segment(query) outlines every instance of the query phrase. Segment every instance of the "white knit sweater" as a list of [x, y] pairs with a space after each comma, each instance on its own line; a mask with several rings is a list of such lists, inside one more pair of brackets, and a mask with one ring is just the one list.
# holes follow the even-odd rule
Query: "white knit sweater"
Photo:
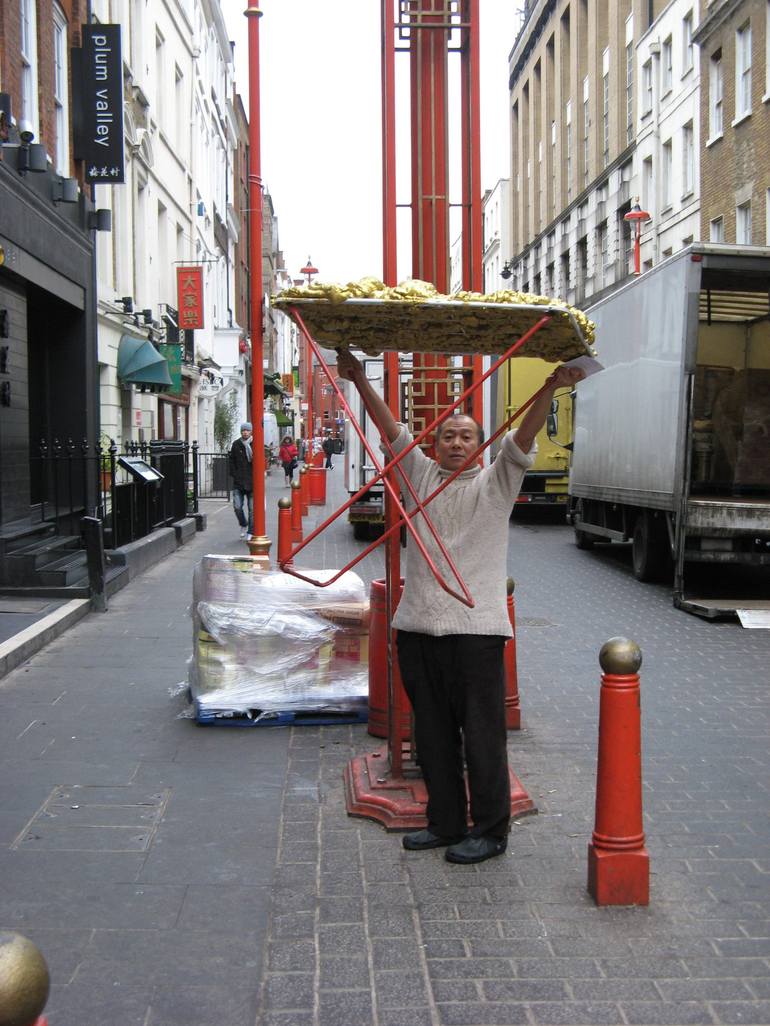
[[[515, 431], [505, 435], [498, 457], [489, 468], [472, 467], [462, 473], [426, 507], [437, 533], [451, 556], [474, 601], [474, 608], [469, 608], [441, 588], [412, 538], [408, 535], [404, 592], [392, 623], [397, 629], [434, 635], [463, 634], [512, 636], [506, 602], [507, 554], [510, 515], [526, 469], [531, 465], [535, 447], [526, 456], [515, 444]], [[421, 501], [428, 497], [450, 474], [416, 447], [404, 458], [403, 465]], [[421, 516], [417, 514], [412, 521], [432, 558], [447, 582], [455, 591], [462, 592]], [[402, 424], [393, 448], [396, 453], [403, 451], [413, 438]], [[407, 488], [401, 485], [407, 511], [416, 506]]]

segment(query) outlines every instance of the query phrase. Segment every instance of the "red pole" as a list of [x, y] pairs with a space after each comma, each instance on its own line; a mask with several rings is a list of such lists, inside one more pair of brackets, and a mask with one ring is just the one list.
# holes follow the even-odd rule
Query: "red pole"
[[309, 511], [309, 470], [308, 466], [302, 466], [299, 471], [300, 492], [301, 502], [301, 512], [303, 517], [308, 515]]
[[518, 686], [516, 647], [515, 607], [514, 596], [515, 583], [513, 577], [507, 577], [507, 602], [509, 619], [513, 633], [512, 637], [506, 642], [504, 650], [504, 659], [506, 683], [505, 696], [506, 720], [506, 727], [510, 730], [519, 730], [521, 725], [521, 715]]
[[263, 293], [262, 268], [262, 200], [260, 124], [259, 22], [262, 14], [255, 0], [250, 0], [250, 5], [245, 12], [248, 22], [249, 68], [249, 202], [250, 318], [252, 374], [252, 401], [251, 418], [253, 430], [252, 452], [253, 482], [253, 536], [249, 545], [251, 553], [267, 562], [270, 544], [265, 532], [265, 469], [263, 411], [264, 382], [263, 363], [262, 299]]
[[600, 697], [600, 706], [595, 828], [588, 849], [588, 890], [598, 905], [649, 905], [649, 856], [644, 844], [642, 812], [640, 694], [638, 670], [642, 661], [642, 652], [635, 643], [624, 638], [612, 638], [602, 647], [599, 658], [603, 672]]
[[293, 544], [303, 541], [302, 524], [302, 512], [300, 490], [300, 484], [296, 481], [292, 481], [291, 488], [291, 539]]
[[278, 502], [278, 546], [277, 555], [279, 564], [284, 563], [288, 565], [292, 563], [291, 557], [292, 549], [292, 500], [283, 496]]

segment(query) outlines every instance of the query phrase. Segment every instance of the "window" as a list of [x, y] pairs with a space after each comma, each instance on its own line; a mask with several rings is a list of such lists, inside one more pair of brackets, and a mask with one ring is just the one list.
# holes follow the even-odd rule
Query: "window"
[[663, 143], [661, 151], [662, 162], [661, 171], [661, 176], [662, 194], [661, 198], [663, 210], [672, 205], [672, 171], [673, 167], [672, 154], [672, 141], [670, 140]]
[[35, 0], [20, 0], [21, 42], [21, 109], [20, 120], [29, 122], [34, 133], [38, 133], [37, 39], [36, 6]]
[[644, 210], [649, 212], [655, 210], [654, 197], [653, 164], [653, 159], [651, 156], [643, 159], [642, 170], [642, 203]]
[[158, 33], [156, 36], [155, 62], [156, 80], [155, 84], [156, 98], [156, 116], [158, 124], [162, 129], [164, 125], [165, 106], [164, 99], [165, 74], [164, 59], [164, 38]]
[[553, 211], [555, 214], [557, 207], [557, 190], [556, 177], [557, 159], [556, 155], [557, 133], [556, 121], [551, 121], [551, 198]]
[[672, 37], [670, 35], [663, 41], [661, 55], [661, 94], [664, 95], [672, 90], [673, 82], [673, 54]]
[[607, 223], [606, 221], [598, 226], [596, 234], [596, 277], [598, 286], [603, 287], [605, 283], [605, 271], [608, 261], [608, 232]]
[[587, 185], [589, 180], [590, 158], [590, 115], [589, 92], [589, 80], [586, 76], [583, 81], [583, 155], [584, 177], [584, 185]]
[[64, 13], [58, 4], [54, 4], [53, 11], [54, 33], [54, 106], [56, 141], [55, 158], [55, 168], [60, 175], [69, 177], [69, 123], [67, 23]]
[[652, 111], [653, 99], [653, 87], [652, 64], [651, 60], [647, 60], [642, 67], [642, 110], [643, 114], [647, 114]]
[[626, 47], [626, 140], [628, 145], [632, 142], [634, 133], [633, 128], [633, 80], [634, 48], [631, 41]]
[[736, 107], [735, 114], [736, 120], [751, 113], [751, 87], [752, 83], [751, 62], [751, 26], [749, 21], [736, 32]]
[[570, 200], [572, 193], [572, 136], [571, 113], [571, 101], [567, 101], [565, 109], [565, 138], [567, 191], [567, 196]]
[[739, 205], [736, 209], [736, 244], [741, 245], [751, 245], [752, 238], [752, 228], [751, 205], [750, 201]]
[[683, 195], [690, 195], [694, 190], [695, 184], [694, 180], [695, 170], [694, 137], [693, 124], [694, 123], [690, 122], [683, 126], [682, 134], [683, 142]]
[[721, 136], [723, 132], [723, 80], [722, 53], [721, 48], [711, 56], [709, 71], [709, 129], [710, 139], [715, 139]]
[[[770, 98], [770, 0], [767, 0], [766, 9], [765, 39], [766, 43], [766, 52], [765, 56], [766, 64], [766, 84], [765, 88], [766, 94], [765, 99]], [[768, 216], [770, 217], [770, 212]]]
[[603, 166], [608, 167], [610, 156], [610, 139], [609, 116], [610, 89], [609, 82], [609, 51], [605, 50], [603, 54], [603, 77], [602, 81], [603, 95]]
[[693, 42], [692, 38], [693, 32], [693, 15], [691, 10], [683, 19], [682, 25], [683, 27], [683, 75], [687, 73], [693, 66]]
[[723, 243], [725, 238], [724, 235], [724, 223], [723, 218], [720, 216], [710, 221], [709, 241], [715, 243]]

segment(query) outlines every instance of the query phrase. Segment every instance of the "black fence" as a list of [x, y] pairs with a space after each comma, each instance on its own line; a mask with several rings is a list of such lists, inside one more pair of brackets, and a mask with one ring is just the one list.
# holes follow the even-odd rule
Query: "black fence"
[[145, 443], [127, 443], [122, 451], [111, 441], [108, 447], [90, 445], [87, 441], [76, 443], [71, 440], [42, 442], [38, 455], [31, 458], [32, 501], [41, 522], [52, 524], [58, 534], [80, 534], [82, 516], [95, 516], [103, 522], [106, 548], [115, 548], [145, 536], [155, 529], [197, 513], [200, 497], [230, 497], [230, 485], [227, 453], [199, 453], [197, 442], [156, 440]]

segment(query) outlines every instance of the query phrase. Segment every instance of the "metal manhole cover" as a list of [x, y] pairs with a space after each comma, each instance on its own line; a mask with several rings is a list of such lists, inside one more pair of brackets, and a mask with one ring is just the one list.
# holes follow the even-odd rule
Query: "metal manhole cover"
[[149, 794], [131, 786], [121, 787], [62, 785], [55, 788], [32, 819], [11, 844], [12, 849], [26, 851], [139, 852], [146, 852], [150, 846], [169, 799], [170, 789], [165, 789]]

